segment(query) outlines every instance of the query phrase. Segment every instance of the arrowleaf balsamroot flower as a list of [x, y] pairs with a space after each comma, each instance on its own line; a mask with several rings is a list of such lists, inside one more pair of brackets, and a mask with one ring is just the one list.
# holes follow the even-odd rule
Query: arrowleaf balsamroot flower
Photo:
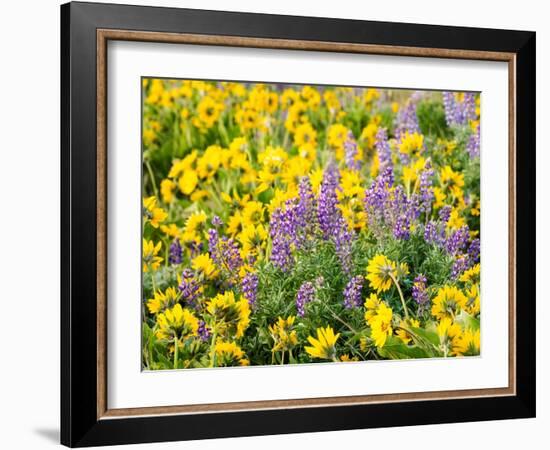
[[162, 246], [162, 241], [160, 241], [155, 245], [152, 240], [148, 241], [145, 239], [143, 239], [142, 249], [143, 267], [143, 272], [147, 272], [150, 270], [156, 271], [159, 268], [160, 264], [163, 260], [163, 257], [157, 256]]
[[398, 264], [385, 256], [385, 255], [379, 254], [370, 259], [366, 269], [367, 273], [366, 277], [370, 283], [370, 287], [374, 289], [379, 293], [389, 290], [393, 282], [408, 273], [408, 266], [404, 263]]
[[321, 327], [316, 329], [317, 339], [311, 336], [308, 336], [308, 342], [312, 345], [304, 347], [307, 353], [313, 358], [326, 359], [336, 361], [336, 350], [335, 346], [340, 334], [335, 334], [333, 329], [329, 325], [325, 328]]
[[178, 300], [178, 296], [176, 290], [172, 287], [168, 287], [165, 292], [160, 291], [160, 290], [154, 293], [154, 298], [147, 300], [147, 307], [150, 313], [155, 314], [162, 312], [168, 308], [172, 307], [176, 304]]
[[439, 319], [450, 318], [456, 317], [460, 311], [465, 309], [467, 305], [467, 298], [460, 289], [454, 286], [446, 285], [439, 289], [436, 296], [432, 301], [432, 306], [431, 311], [432, 315]]
[[225, 341], [221, 340], [217, 340], [214, 349], [216, 357], [216, 365], [220, 367], [233, 366], [248, 366], [249, 362], [243, 350], [234, 342]]
[[284, 319], [280, 316], [275, 324], [269, 325], [268, 330], [274, 342], [272, 349], [273, 352], [283, 351], [288, 351], [298, 344], [297, 332], [293, 328], [295, 320], [295, 316], [290, 316]]
[[178, 303], [173, 308], [167, 309], [164, 312], [157, 315], [157, 321], [158, 329], [156, 332], [157, 339], [171, 340], [189, 336], [197, 336], [199, 326], [199, 322], [196, 316], [190, 310], [182, 308], [182, 306]]
[[237, 339], [242, 337], [249, 324], [251, 311], [248, 301], [243, 297], [236, 301], [233, 291], [226, 291], [225, 293], [219, 294], [207, 302], [206, 311], [210, 315], [211, 321], [210, 325], [216, 332], [219, 336], [232, 335]]

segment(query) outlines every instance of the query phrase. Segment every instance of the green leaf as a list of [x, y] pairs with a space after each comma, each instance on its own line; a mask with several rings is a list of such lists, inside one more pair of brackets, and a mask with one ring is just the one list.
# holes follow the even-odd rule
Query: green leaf
[[411, 326], [410, 330], [417, 335], [435, 346], [438, 346], [440, 342], [439, 340], [439, 336], [435, 332], [420, 328], [412, 327]]
[[456, 321], [462, 325], [464, 329], [471, 329], [469, 330], [475, 331], [479, 330], [480, 326], [480, 320], [472, 316], [463, 310], [456, 318]]
[[423, 349], [417, 346], [407, 346], [398, 338], [394, 336], [390, 336], [383, 347], [377, 349], [380, 356], [390, 359], [408, 359], [427, 358], [431, 356]]

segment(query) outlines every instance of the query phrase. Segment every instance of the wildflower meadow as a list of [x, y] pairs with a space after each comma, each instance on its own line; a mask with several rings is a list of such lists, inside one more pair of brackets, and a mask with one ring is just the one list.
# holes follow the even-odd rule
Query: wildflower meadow
[[480, 355], [480, 97], [479, 93], [204, 81], [143, 78], [142, 85], [143, 214], [142, 219], [142, 368], [152, 370], [258, 365], [280, 365], [325, 362], [358, 362], [394, 359], [462, 357]]

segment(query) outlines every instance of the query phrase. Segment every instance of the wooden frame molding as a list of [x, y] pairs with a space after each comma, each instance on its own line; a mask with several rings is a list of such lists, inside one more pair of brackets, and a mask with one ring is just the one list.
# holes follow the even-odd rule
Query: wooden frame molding
[[[349, 405], [488, 397], [511, 396], [516, 394], [516, 191], [516, 101], [516, 53], [437, 48], [411, 47], [282, 39], [270, 39], [245, 37], [103, 29], [97, 29], [97, 234], [97, 419], [112, 419], [133, 416], [145, 416], [250, 411], [328, 406], [342, 406]], [[399, 56], [483, 60], [508, 62], [509, 80], [509, 219], [508, 223], [509, 235], [509, 384], [506, 388], [463, 390], [394, 394], [317, 398], [189, 405], [119, 409], [109, 409], [107, 400], [107, 293], [107, 173], [107, 43], [112, 40], [244, 47], [372, 54]]]

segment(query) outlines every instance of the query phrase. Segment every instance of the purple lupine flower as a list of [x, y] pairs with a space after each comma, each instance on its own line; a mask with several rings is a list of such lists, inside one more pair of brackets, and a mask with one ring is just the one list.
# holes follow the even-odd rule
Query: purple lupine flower
[[177, 265], [181, 264], [183, 256], [183, 250], [180, 242], [178, 238], [175, 238], [171, 244], [170, 246], [169, 253], [169, 263], [173, 265]]
[[361, 166], [360, 161], [356, 160], [356, 156], [358, 155], [357, 144], [354, 137], [352, 132], [349, 130], [346, 141], [344, 142], [345, 158], [345, 162], [347, 166], [350, 170], [360, 170]]
[[209, 340], [211, 334], [209, 329], [206, 324], [203, 320], [200, 320], [199, 323], [198, 330], [198, 334], [201, 340], [204, 342]]
[[239, 244], [232, 238], [228, 238], [224, 236], [221, 241], [220, 241], [223, 253], [223, 257], [227, 266], [231, 272], [236, 273], [242, 267], [243, 263], [240, 253]]
[[257, 297], [258, 279], [257, 274], [253, 273], [247, 273], [243, 278], [241, 284], [241, 288], [243, 295], [247, 300], [250, 306], [253, 307], [255, 306]]
[[223, 221], [222, 220], [219, 216], [215, 215], [214, 215], [211, 222], [213, 226], [217, 228], [223, 225]]
[[476, 118], [475, 94], [471, 92], [466, 92], [463, 99], [462, 106], [463, 123], [466, 124], [471, 120], [475, 120]]
[[480, 239], [478, 238], [474, 238], [470, 243], [468, 249], [468, 256], [470, 261], [470, 265], [474, 265], [480, 261]]
[[392, 160], [391, 151], [388, 140], [387, 131], [385, 128], [379, 128], [375, 137], [375, 146], [377, 153], [379, 161], [380, 173], [384, 172], [387, 168], [391, 168], [392, 178], [393, 183], [393, 164]]
[[454, 93], [446, 91], [442, 93], [446, 120], [447, 125], [450, 126], [456, 123], [455, 115], [456, 113], [456, 102], [455, 98]]
[[212, 228], [208, 230], [208, 235], [209, 253], [212, 259], [218, 266], [225, 268], [234, 275], [240, 269], [243, 264], [238, 244], [233, 238], [228, 238], [224, 236], [220, 239], [217, 229]]
[[221, 264], [219, 248], [219, 234], [217, 228], [210, 228], [207, 233], [208, 235], [208, 244], [209, 252], [210, 256], [215, 263], [219, 265]]
[[422, 274], [420, 274], [415, 277], [413, 284], [412, 291], [412, 296], [418, 305], [422, 307], [426, 305], [429, 301], [429, 298], [427, 290], [427, 278]]
[[317, 208], [319, 226], [323, 234], [324, 239], [332, 241], [344, 272], [348, 273], [351, 269], [352, 243], [355, 236], [350, 230], [348, 225], [337, 206], [337, 196], [336, 192], [339, 187], [339, 173], [334, 163], [330, 163], [325, 171], [319, 194]]
[[469, 268], [469, 266], [468, 255], [462, 254], [457, 256], [453, 264], [451, 274], [451, 278], [455, 280], [467, 269]]
[[451, 255], [456, 255], [459, 251], [463, 250], [467, 243], [469, 239], [469, 229], [467, 225], [466, 225], [456, 230], [452, 231], [445, 241], [445, 248], [447, 252]]
[[439, 212], [439, 218], [443, 223], [447, 223], [449, 220], [452, 210], [451, 206], [447, 205], [446, 205], [442, 207]]
[[297, 315], [300, 317], [304, 317], [305, 313], [305, 305], [310, 302], [314, 300], [315, 292], [315, 288], [312, 282], [307, 281], [303, 283], [300, 287], [296, 295], [296, 301]]
[[284, 272], [290, 269], [292, 263], [291, 246], [291, 241], [287, 232], [290, 227], [284, 222], [288, 222], [288, 215], [280, 207], [271, 214], [270, 223], [270, 233], [272, 241], [272, 246], [270, 258], [274, 265]]
[[188, 244], [190, 252], [191, 259], [192, 259], [202, 253], [203, 251], [204, 246], [202, 242], [193, 241]]
[[416, 102], [411, 98], [404, 107], [400, 109], [396, 119], [396, 124], [395, 135], [397, 140], [401, 140], [402, 137], [407, 133], [411, 134], [420, 132], [419, 124], [418, 119], [416, 112]]
[[393, 233], [394, 237], [398, 239], [410, 239], [410, 225], [420, 216], [420, 199], [417, 193], [408, 197], [403, 187], [398, 185], [392, 188], [393, 179], [393, 175], [389, 166], [376, 179], [366, 191], [365, 196], [365, 207], [369, 220], [369, 225], [374, 232], [381, 235], [385, 229]]
[[344, 304], [345, 308], [349, 309], [361, 306], [362, 301], [361, 294], [362, 288], [365, 280], [363, 276], [359, 275], [351, 278], [345, 287], [343, 292], [344, 298]]
[[352, 234], [346, 221], [341, 215], [338, 219], [337, 224], [333, 233], [332, 238], [335, 248], [336, 253], [338, 257], [343, 271], [349, 274], [351, 270], [352, 262], [352, 247], [355, 236]]
[[420, 210], [428, 214], [430, 213], [432, 205], [434, 198], [434, 193], [432, 187], [432, 178], [434, 174], [431, 163], [428, 159], [425, 164], [424, 168], [421, 172], [419, 177], [420, 179], [419, 187], [420, 205]]
[[316, 204], [309, 177], [304, 177], [300, 180], [299, 187], [299, 199], [295, 209], [296, 220], [297, 226], [301, 229], [296, 234], [296, 244], [298, 248], [302, 248], [309, 236], [313, 235], [316, 226], [317, 220]]
[[329, 239], [336, 228], [338, 218], [337, 197], [336, 191], [339, 187], [339, 175], [338, 170], [333, 162], [331, 162], [324, 171], [323, 180], [320, 187], [317, 209], [319, 225], [325, 239]]
[[451, 92], [443, 92], [443, 100], [445, 111], [447, 126], [460, 125], [467, 125], [470, 120], [475, 120], [476, 116], [475, 111], [475, 94], [470, 92], [464, 93], [463, 101], [459, 102], [456, 98], [455, 94]]
[[436, 222], [432, 221], [428, 221], [430, 222], [427, 222], [424, 228], [424, 240], [428, 243], [435, 243], [437, 239], [438, 233], [438, 228]]
[[178, 288], [182, 294], [182, 299], [193, 308], [197, 307], [196, 306], [196, 301], [199, 296], [201, 291], [201, 287], [193, 271], [189, 269], [185, 269], [182, 274], [180, 283]]
[[472, 159], [479, 156], [480, 154], [480, 127], [478, 123], [475, 133], [470, 136], [466, 147], [467, 151], [469, 155]]
[[396, 239], [403, 240], [408, 240], [410, 237], [410, 218], [405, 214], [400, 214], [397, 218], [393, 227], [393, 234]]

